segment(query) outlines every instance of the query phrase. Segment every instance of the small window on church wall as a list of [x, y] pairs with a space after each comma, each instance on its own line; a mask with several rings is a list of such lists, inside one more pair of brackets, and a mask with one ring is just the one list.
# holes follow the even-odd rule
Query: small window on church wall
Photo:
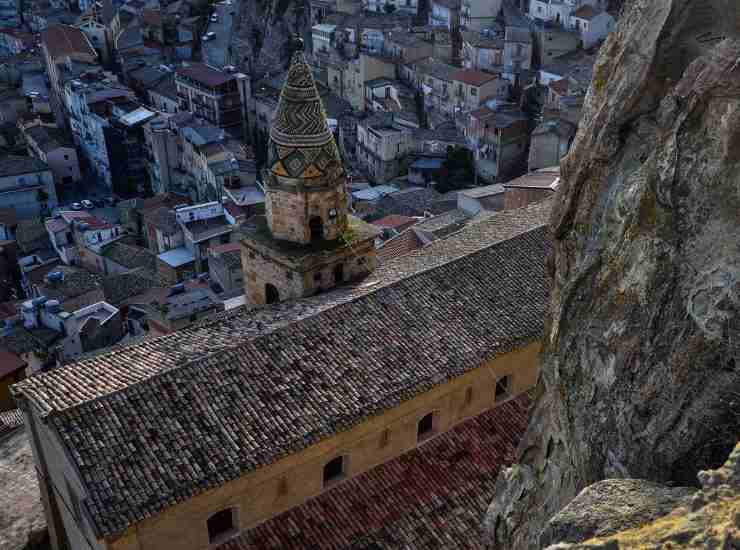
[[495, 394], [496, 400], [503, 399], [507, 398], [510, 394], [511, 390], [511, 376], [505, 376], [497, 380]]
[[472, 387], [468, 387], [466, 390], [465, 395], [465, 401], [464, 399], [465, 406], [469, 406], [472, 402], [473, 391]]
[[388, 445], [389, 437], [389, 429], [385, 428], [381, 433], [379, 447], [382, 448], [386, 447]]
[[277, 489], [278, 496], [282, 496], [288, 493], [288, 486], [287, 481], [285, 478], [281, 478], [278, 483], [278, 491]]
[[323, 475], [323, 479], [324, 485], [330, 484], [340, 480], [345, 476], [346, 470], [345, 457], [340, 456], [331, 460], [324, 466]]
[[272, 304], [276, 303], [280, 301], [278, 289], [274, 286], [269, 283], [265, 285], [265, 300], [266, 304]]
[[435, 413], [431, 412], [426, 415], [419, 421], [417, 433], [418, 441], [422, 441], [430, 437], [434, 434], [435, 430]]
[[210, 543], [220, 542], [232, 535], [236, 533], [236, 529], [235, 512], [233, 508], [227, 508], [212, 515], [207, 521], [207, 526]]
[[316, 272], [314, 275], [314, 281], [317, 282], [321, 282], [322, 277], [321, 272]]

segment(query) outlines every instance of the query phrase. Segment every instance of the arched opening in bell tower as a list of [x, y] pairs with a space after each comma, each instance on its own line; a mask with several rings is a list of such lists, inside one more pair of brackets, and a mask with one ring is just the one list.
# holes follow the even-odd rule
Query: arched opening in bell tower
[[311, 242], [315, 242], [324, 239], [324, 226], [322, 218], [319, 216], [315, 216], [310, 218], [309, 222], [310, 238]]
[[270, 304], [278, 303], [280, 299], [278, 289], [274, 286], [268, 283], [265, 286], [265, 303], [269, 305]]
[[333, 270], [334, 277], [334, 281], [337, 285], [342, 283], [344, 279], [344, 265], [340, 263], [335, 266]]

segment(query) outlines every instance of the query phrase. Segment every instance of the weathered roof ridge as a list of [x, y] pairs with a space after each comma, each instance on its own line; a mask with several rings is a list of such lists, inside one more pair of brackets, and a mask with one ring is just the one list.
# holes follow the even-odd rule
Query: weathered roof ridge
[[[252, 341], [341, 305], [351, 303], [374, 294], [383, 289], [391, 288], [405, 280], [422, 276], [428, 272], [501, 244], [518, 236], [538, 229], [547, 224], [551, 201], [547, 200], [517, 210], [505, 211], [462, 228], [444, 239], [436, 241], [424, 248], [388, 262], [367, 278], [354, 285], [343, 286], [328, 294], [312, 296], [267, 307], [260, 310], [249, 310], [243, 307], [223, 313], [191, 327], [132, 345], [115, 347], [108, 352], [26, 379], [15, 386], [14, 393], [31, 396], [39, 407], [42, 415], [59, 414], [122, 392], [129, 388], [138, 386], [175, 369], [180, 369], [230, 352]], [[67, 406], [56, 408], [44, 400], [41, 392], [34, 390], [40, 380], [59, 378], [67, 372], [77, 370], [84, 377], [87, 366], [94, 367], [96, 363], [107, 364], [106, 368], [119, 369], [117, 373], [129, 379], [118, 387]], [[430, 252], [443, 247], [461, 237], [464, 245], [466, 235], [486, 225], [495, 225], [504, 218], [516, 218], [519, 213], [539, 213], [537, 222], [493, 240], [486, 239], [482, 243], [469, 239], [473, 244], [456, 254], [418, 266], [412, 260], [416, 258], [426, 259]], [[232, 322], [237, 322], [241, 319], [251, 326], [241, 327], [253, 332], [235, 345], [233, 336], [212, 351], [197, 344], [193, 346], [196, 352], [190, 357], [183, 346], [189, 338], [217, 327], [222, 328]], [[165, 343], [173, 340], [181, 354], [162, 368], [148, 368], [142, 376], [124, 376], [137, 358], [151, 363], [150, 353], [163, 354], [162, 359], [170, 359], [172, 350]], [[99, 387], [95, 380], [91, 380], [93, 387]], [[114, 363], [107, 363], [110, 358]]]
[[[385, 284], [381, 281], [374, 283], [372, 275], [362, 282], [373, 286], [364, 293], [349, 295], [344, 299], [320, 309], [313, 311], [308, 315], [295, 319], [276, 327], [271, 330], [257, 335], [253, 338], [213, 352], [205, 358], [195, 358], [175, 368], [186, 368], [199, 365], [203, 360], [214, 360], [223, 355], [240, 349], [254, 342], [292, 325], [299, 321], [312, 317], [317, 317], [329, 311], [351, 305], [357, 302], [368, 299], [381, 292], [392, 288], [400, 284], [405, 283], [424, 276], [431, 271], [436, 270], [469, 257], [485, 252], [489, 249], [507, 241], [538, 230], [546, 224], [542, 224], [521, 232], [514, 236], [493, 242], [489, 245], [415, 272], [403, 277], [390, 281]], [[163, 371], [151, 376], [153, 378], [170, 371]], [[145, 382], [150, 379], [141, 380]], [[309, 297], [308, 300], [314, 297]]]

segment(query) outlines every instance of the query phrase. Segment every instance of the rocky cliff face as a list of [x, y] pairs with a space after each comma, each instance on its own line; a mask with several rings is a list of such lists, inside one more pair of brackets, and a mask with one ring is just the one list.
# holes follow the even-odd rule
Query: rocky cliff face
[[281, 71], [286, 69], [290, 58], [289, 41], [293, 35], [299, 35], [310, 45], [310, 8], [308, 0], [240, 0], [239, 26], [232, 42], [232, 49], [237, 52], [240, 66], [254, 75], [261, 75], [269, 71]]
[[47, 548], [46, 523], [43, 506], [39, 497], [38, 483], [30, 444], [25, 430], [19, 430], [0, 439], [0, 550], [34, 550]]
[[[568, 526], [567, 532], [550, 531], [559, 542], [546, 550], [624, 550], [644, 548], [670, 548], [674, 550], [703, 548], [730, 549], [740, 548], [740, 444], [738, 444], [725, 465], [719, 470], [700, 472], [699, 477], [702, 489], [689, 498], [679, 498], [680, 505], [671, 510], [664, 510], [676, 494], [675, 490], [656, 487], [649, 482], [629, 480], [634, 487], [640, 487], [637, 492], [629, 491], [637, 499], [629, 499], [629, 504], [636, 504], [638, 509], [650, 509], [662, 517], [655, 519], [643, 515], [635, 528], [624, 525], [626, 515], [628, 524], [635, 518], [634, 508], [624, 509], [626, 503], [613, 492], [606, 496], [594, 487], [587, 489], [551, 520], [549, 527], [555, 523], [562, 527]], [[582, 521], [586, 516], [598, 521], [599, 529], [611, 531], [592, 538], [589, 526]], [[624, 486], [624, 479], [597, 483], [598, 487], [607, 484], [617, 487]]]
[[632, 0], [626, 5], [617, 30], [602, 47], [576, 141], [562, 167], [563, 181], [552, 220], [555, 242], [552, 301], [546, 332], [537, 403], [528, 431], [519, 449], [519, 463], [498, 476], [496, 497], [485, 520], [493, 548], [523, 549], [540, 548], [540, 536], [548, 520], [591, 483], [608, 478], [639, 478], [685, 486], [697, 486], [696, 472], [721, 465], [740, 434], [740, 39], [740, 9], [733, 0]]

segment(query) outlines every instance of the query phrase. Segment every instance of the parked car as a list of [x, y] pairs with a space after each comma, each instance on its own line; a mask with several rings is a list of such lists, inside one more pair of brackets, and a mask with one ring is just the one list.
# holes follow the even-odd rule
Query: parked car
[[213, 14], [210, 18], [210, 21], [213, 22], [217, 22], [218, 20], [218, 16], [217, 14]]
[[108, 197], [104, 199], [105, 204], [108, 206], [115, 206], [117, 203], [118, 202], [116, 198], [114, 197]]
[[106, 204], [104, 199], [100, 198], [101, 199], [93, 199], [92, 201], [95, 207], [104, 207]]
[[73, 203], [71, 205], [72, 210], [79, 211], [83, 209], [83, 205], [81, 203], [77, 202]]
[[86, 209], [90, 209], [94, 208], [94, 205], [92, 201], [86, 199], [81, 201], [82, 206]]

